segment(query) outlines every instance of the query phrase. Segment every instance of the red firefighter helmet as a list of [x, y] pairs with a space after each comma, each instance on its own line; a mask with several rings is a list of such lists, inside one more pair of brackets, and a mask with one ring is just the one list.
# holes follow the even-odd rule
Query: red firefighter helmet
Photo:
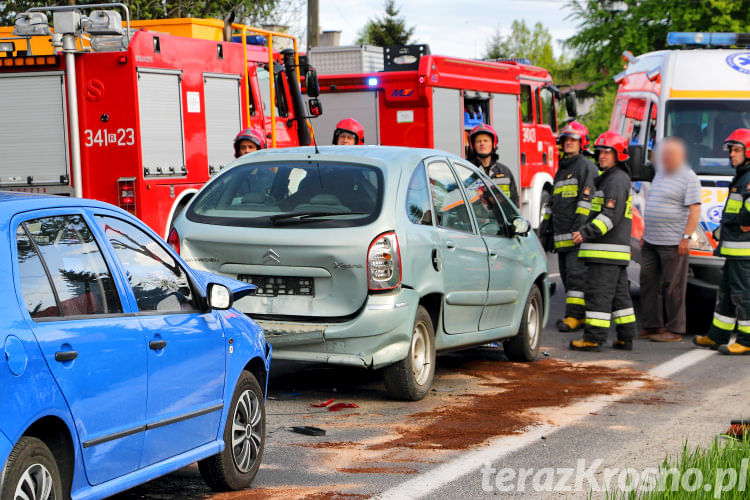
[[498, 136], [495, 130], [490, 126], [486, 124], [482, 123], [475, 126], [470, 132], [468, 136], [469, 142], [469, 146], [472, 151], [474, 150], [474, 141], [475, 137], [481, 134], [486, 134], [492, 136], [493, 146], [493, 150], [497, 147], [498, 143]]
[[589, 132], [586, 126], [577, 121], [572, 121], [566, 125], [560, 133], [557, 140], [558, 144], [562, 144], [565, 138], [568, 137], [580, 141], [582, 150], [588, 149], [589, 145]]
[[734, 131], [724, 140], [724, 144], [725, 148], [733, 144], [737, 144], [741, 145], [745, 148], [746, 156], [747, 157], [750, 150], [750, 129], [744, 128], [739, 128]]
[[626, 139], [616, 132], [608, 131], [600, 135], [595, 141], [594, 146], [595, 151], [603, 149], [609, 149], [615, 151], [617, 155], [617, 160], [620, 162], [625, 162], [628, 158], [627, 147], [627, 143]]
[[355, 136], [357, 145], [363, 145], [365, 140], [364, 135], [364, 129], [360, 123], [353, 118], [348, 118], [340, 121], [337, 124], [333, 134], [333, 144], [336, 145], [338, 140], [338, 136], [343, 132], [349, 133]]
[[235, 158], [239, 157], [239, 143], [244, 140], [250, 141], [256, 145], [259, 150], [265, 148], [265, 139], [262, 132], [255, 128], [247, 128], [238, 133], [234, 140]]

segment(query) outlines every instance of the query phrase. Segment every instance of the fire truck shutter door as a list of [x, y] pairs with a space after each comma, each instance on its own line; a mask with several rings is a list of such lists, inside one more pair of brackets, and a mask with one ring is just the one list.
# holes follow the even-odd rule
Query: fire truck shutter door
[[339, 121], [346, 118], [354, 118], [361, 123], [365, 130], [365, 144], [373, 145], [380, 144], [378, 105], [378, 91], [362, 91], [358, 92], [343, 92], [327, 93], [322, 97], [323, 109], [323, 114], [312, 121], [318, 145], [331, 144], [334, 128]]
[[2, 154], [0, 161], [0, 180], [3, 184], [18, 183], [26, 184], [30, 176], [32, 184], [49, 183], [59, 184], [62, 177], [66, 176], [68, 163], [64, 89], [62, 73], [26, 73], [22, 75], [0, 75], [0, 147]]
[[433, 109], [434, 148], [446, 151], [463, 157], [463, 139], [462, 135], [463, 123], [463, 118], [461, 108], [461, 98], [459, 90], [439, 88], [433, 88], [433, 96], [432, 111]]
[[242, 109], [240, 97], [240, 75], [211, 75], [205, 74], [204, 79], [204, 92], [206, 123], [206, 135], [208, 162], [210, 174], [216, 173], [225, 165], [234, 159], [232, 143], [235, 136], [242, 129], [241, 115]]
[[518, 96], [511, 94], [493, 94], [492, 124], [499, 136], [499, 145], [498, 149], [499, 161], [509, 167], [513, 173], [517, 186], [521, 186], [520, 177], [520, 144], [519, 117]]
[[144, 175], [150, 176], [159, 175], [184, 175], [182, 169], [185, 164], [183, 142], [182, 109], [180, 75], [172, 72], [155, 72], [139, 70], [138, 75], [139, 112], [140, 118], [140, 135]]

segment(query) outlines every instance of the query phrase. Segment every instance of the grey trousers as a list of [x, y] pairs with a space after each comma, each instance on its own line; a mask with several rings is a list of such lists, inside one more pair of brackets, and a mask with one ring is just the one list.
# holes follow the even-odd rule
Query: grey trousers
[[644, 241], [641, 253], [641, 260], [640, 283], [642, 312], [641, 317], [643, 329], [653, 329], [664, 328], [665, 331], [677, 334], [686, 334], [686, 307], [685, 303], [688, 269], [688, 255], [682, 256], [678, 255], [678, 246], [653, 245]]

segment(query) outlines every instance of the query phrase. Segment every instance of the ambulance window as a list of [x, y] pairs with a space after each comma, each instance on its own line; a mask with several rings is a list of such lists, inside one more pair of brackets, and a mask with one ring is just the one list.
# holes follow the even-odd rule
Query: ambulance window
[[646, 143], [649, 161], [651, 161], [651, 153], [655, 145], [656, 141], [656, 132], [657, 110], [657, 105], [652, 103], [648, 121], [647, 141]]
[[531, 90], [529, 85], [521, 85], [520, 99], [520, 103], [522, 118], [522, 123], [532, 123], [532, 101]]
[[541, 103], [540, 110], [540, 114], [543, 115], [543, 122], [551, 127], [553, 131], [556, 131], [556, 121], [554, 99], [553, 93], [549, 88], [545, 87], [540, 89], [540, 99]]

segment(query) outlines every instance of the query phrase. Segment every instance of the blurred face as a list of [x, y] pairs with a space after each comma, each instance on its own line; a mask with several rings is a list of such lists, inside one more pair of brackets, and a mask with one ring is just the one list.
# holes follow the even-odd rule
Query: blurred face
[[249, 140], [241, 140], [238, 147], [240, 157], [241, 156], [258, 150], [257, 145], [253, 142]]
[[729, 153], [730, 161], [733, 167], [737, 167], [743, 164], [746, 160], [745, 149], [742, 145], [738, 144], [731, 144], [729, 147]]
[[665, 172], [670, 173], [676, 172], [683, 167], [686, 157], [684, 147], [678, 142], [667, 141], [663, 143], [661, 154], [661, 165]]
[[337, 145], [357, 145], [357, 138], [354, 134], [347, 132], [340, 132], [337, 139]]
[[566, 155], [572, 156], [580, 153], [581, 149], [581, 142], [579, 139], [575, 139], [569, 136], [565, 136], [563, 140], [563, 150]]
[[491, 136], [487, 134], [478, 134], [474, 139], [474, 148], [477, 153], [481, 155], [488, 155], [492, 153], [493, 147], [493, 141]]
[[598, 164], [604, 171], [616, 165], [617, 161], [616, 156], [616, 151], [609, 149], [600, 149], [598, 153]]

